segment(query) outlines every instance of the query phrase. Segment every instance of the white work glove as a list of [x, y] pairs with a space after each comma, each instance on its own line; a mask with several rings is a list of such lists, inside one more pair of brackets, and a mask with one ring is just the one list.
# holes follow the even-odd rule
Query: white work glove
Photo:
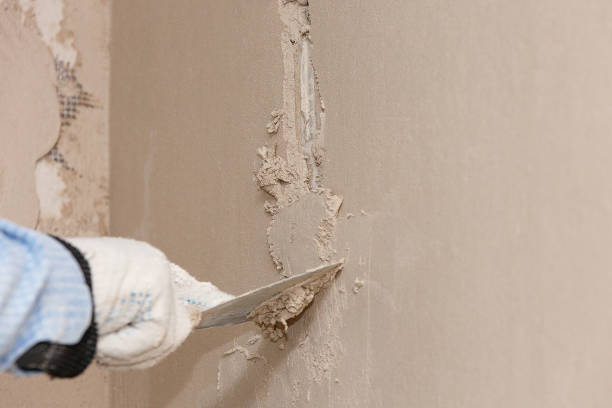
[[106, 237], [102, 238], [65, 238], [68, 242], [77, 248], [86, 258], [91, 270], [95, 315], [98, 332], [98, 340], [96, 358], [101, 366], [112, 368], [147, 368], [157, 363], [177, 348], [199, 322], [202, 311], [234, 297], [219, 290], [209, 282], [199, 282], [181, 268], [169, 261], [161, 251], [144, 242], [127, 239]]

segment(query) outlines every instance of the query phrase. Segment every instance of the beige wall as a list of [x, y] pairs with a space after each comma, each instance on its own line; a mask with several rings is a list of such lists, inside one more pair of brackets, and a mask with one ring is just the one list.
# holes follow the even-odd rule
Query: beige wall
[[[335, 250], [349, 261], [339, 279], [290, 329], [285, 350], [261, 341], [251, 345], [246, 341], [256, 332], [250, 325], [197, 332], [178, 353], [150, 372], [116, 376], [118, 406], [285, 407], [291, 406], [372, 407], [608, 406], [610, 402], [612, 312], [610, 306], [611, 191], [608, 180], [612, 127], [612, 86], [611, 7], [605, 1], [483, 2], [364, 2], [311, 0], [313, 56], [326, 106], [324, 184], [345, 197], [336, 228]], [[262, 211], [262, 201], [271, 198], [254, 188], [252, 173], [260, 166], [254, 150], [260, 145], [277, 143], [284, 159], [294, 136], [267, 136], [263, 127], [271, 110], [288, 106], [291, 84], [299, 86], [300, 74], [288, 75], [288, 69], [296, 66], [282, 33], [291, 33], [281, 20], [294, 12], [273, 2], [206, 2], [181, 0], [170, 5], [162, 1], [119, 2], [115, 9], [112, 83], [113, 232], [150, 239], [192, 272], [236, 293], [275, 279], [274, 267], [267, 256], [266, 227], [270, 218]], [[315, 221], [306, 205], [279, 219], [297, 224], [296, 235]], [[305, 245], [302, 251], [287, 247], [288, 258], [318, 262]], [[223, 356], [236, 343], [249, 351]], [[351, 291], [356, 278], [365, 282], [358, 294]], [[284, 112], [294, 119], [299, 112]]]
[[[347, 274], [366, 275], [369, 298], [357, 300], [344, 335], [347, 360], [360, 356], [348, 384], [367, 375], [361, 389], [335, 389], [333, 406], [500, 407], [608, 406], [611, 402], [612, 354], [609, 343], [612, 333], [612, 290], [610, 154], [612, 146], [612, 50], [610, 43], [612, 6], [604, 1], [429, 2], [363, 2], [352, 8], [353, 2], [312, 0], [313, 32], [321, 80], [329, 111], [328, 123], [329, 179], [344, 194], [346, 211], [364, 207], [371, 215], [362, 227], [348, 223], [343, 241], [367, 262], [365, 268], [347, 268]], [[364, 397], [358, 405], [345, 404], [342, 398], [356, 394]]]
[[[2, 78], [0, 112], [0, 216], [39, 230], [60, 235], [105, 235], [108, 230], [108, 114], [110, 3], [106, 0], [0, 0], [0, 70]], [[0, 376], [1, 407], [108, 407], [110, 400], [108, 386], [109, 374], [92, 367], [76, 380], [50, 380], [43, 376], [26, 379], [18, 379], [8, 375]]]
[[[267, 254], [265, 231], [268, 219], [262, 207], [265, 198], [252, 181], [257, 162], [255, 151], [266, 139], [265, 124], [271, 111], [280, 104], [282, 70], [278, 45], [280, 26], [276, 3], [267, 1], [255, 8], [250, 0], [228, 2], [198, 1], [151, 2], [143, 1], [115, 2], [113, 9], [113, 23], [111, 109], [111, 233], [145, 239], [164, 250], [171, 259], [202, 280], [211, 280], [226, 290], [238, 293], [279, 278]], [[237, 336], [255, 331], [249, 323], [238, 327], [197, 332], [174, 354], [155, 368], [143, 372], [114, 375], [112, 385], [114, 406], [153, 407], [195, 406], [216, 395], [218, 362]]]
[[[297, 154], [304, 143], [301, 116], [314, 111], [314, 145], [325, 148], [305, 151], [321, 159], [319, 186], [345, 199], [339, 213], [328, 218], [333, 239], [324, 246], [347, 263], [337, 281], [289, 329], [287, 342], [250, 341], [258, 332], [251, 324], [196, 332], [177, 352], [153, 370], [109, 375], [92, 368], [76, 382], [0, 378], [3, 401], [11, 406], [214, 407], [491, 407], [609, 406], [612, 356], [608, 343], [612, 333], [611, 291], [612, 193], [607, 181], [612, 140], [612, 87], [611, 6], [603, 1], [430, 2], [363, 2], [310, 0], [312, 55], [318, 81], [305, 81], [311, 66], [302, 59], [306, 27], [304, 2], [265, 1], [137, 0], [113, 3], [111, 100], [106, 104], [108, 3], [93, 0], [85, 6], [64, 0], [64, 26], [73, 35], [42, 36], [50, 27], [38, 27], [36, 2], [21, 0], [25, 25], [36, 30], [53, 57], [78, 58], [76, 77], [95, 102], [59, 133], [56, 152], [31, 167], [38, 183], [38, 228], [63, 234], [103, 234], [106, 230], [106, 109], [111, 108], [111, 233], [149, 240], [200, 279], [209, 279], [234, 294], [280, 278], [276, 268], [280, 259], [285, 273], [320, 264], [323, 254], [314, 243], [326, 201], [307, 183], [313, 169]], [[262, 175], [257, 149], [266, 144], [295, 177], [267, 188], [276, 198], [258, 189], [253, 174]], [[280, 109], [284, 113], [278, 133], [266, 133], [270, 112]], [[71, 96], [76, 84], [63, 82], [57, 89]]]

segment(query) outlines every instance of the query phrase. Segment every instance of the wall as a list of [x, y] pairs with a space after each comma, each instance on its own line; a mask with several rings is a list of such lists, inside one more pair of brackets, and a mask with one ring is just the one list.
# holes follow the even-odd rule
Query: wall
[[[550, 1], [501, 3], [436, 1], [386, 2], [310, 1], [311, 28], [303, 1], [225, 2], [116, 1], [113, 12], [112, 145], [112, 233], [150, 240], [199, 277], [237, 293], [330, 259], [344, 258], [347, 265], [335, 283], [289, 328], [288, 339], [274, 344], [258, 338], [251, 324], [194, 333], [183, 348], [154, 370], [110, 376], [93, 368], [75, 382], [0, 378], [3, 403], [16, 406], [88, 406], [329, 406], [333, 407], [442, 406], [608, 406], [610, 369], [609, 252], [612, 191], [608, 187], [612, 51], [609, 46], [611, 9], [607, 2]], [[2, 73], [7, 79], [1, 125], [0, 215], [58, 234], [105, 234], [108, 221], [106, 164], [109, 3], [102, 1], [2, 1]], [[269, 112], [281, 111], [278, 132]], [[305, 52], [312, 52], [316, 75]], [[6, 125], [19, 117], [17, 130]]]
[[[108, 231], [109, 214], [108, 199], [108, 113], [110, 2], [103, 0], [2, 0], [0, 4], [0, 72], [3, 79], [0, 113], [0, 216], [39, 230], [60, 235], [105, 235]], [[46, 407], [69, 406], [108, 407], [109, 401], [108, 384], [109, 374], [92, 366], [84, 375], [73, 381], [50, 380], [42, 376], [25, 380], [6, 375], [0, 377], [1, 405], [16, 407], [29, 406]]]
[[[609, 302], [612, 193], [608, 185], [611, 120], [612, 49], [609, 45], [611, 7], [604, 1], [518, 1], [505, 3], [436, 1], [390, 2], [309, 1], [312, 25], [308, 28], [304, 1], [228, 2], [182, 0], [174, 1], [116, 2], [113, 12], [113, 74], [111, 86], [112, 233], [148, 239], [201, 279], [209, 279], [235, 294], [278, 278], [280, 273], [292, 274], [327, 257], [346, 259], [346, 267], [333, 285], [289, 329], [288, 340], [273, 344], [258, 338], [252, 324], [196, 332], [178, 352], [150, 371], [112, 376], [115, 406], [294, 407], [608, 406], [611, 400], [608, 339], [612, 331]], [[278, 133], [265, 127], [272, 110], [282, 111]], [[344, 197], [338, 214], [331, 205], [329, 196]], [[303, 55], [311, 51], [317, 74]]]
[[[113, 6], [113, 35], [112, 52], [111, 111], [111, 234], [144, 239], [163, 249], [169, 257], [201, 280], [212, 280], [221, 288], [238, 293], [279, 278], [266, 251], [265, 231], [269, 220], [263, 209], [265, 198], [253, 181], [253, 173], [258, 163], [255, 151], [267, 137], [265, 125], [271, 111], [280, 105], [282, 69], [278, 44], [280, 25], [276, 4], [268, 1], [255, 8], [250, 0], [228, 2], [179, 0], [174, 2], [148, 1], [116, 2]], [[157, 367], [144, 372], [113, 375], [112, 383], [114, 406], [193, 406], [207, 396], [216, 394], [218, 362], [223, 353], [231, 348], [235, 337], [256, 331], [249, 323], [238, 327], [203, 331], [193, 334], [179, 350]]]

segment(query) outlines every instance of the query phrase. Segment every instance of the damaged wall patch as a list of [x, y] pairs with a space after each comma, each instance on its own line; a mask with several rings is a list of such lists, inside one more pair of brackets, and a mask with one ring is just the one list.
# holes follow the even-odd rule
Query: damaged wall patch
[[[281, 47], [283, 67], [282, 107], [272, 112], [272, 120], [266, 125], [266, 131], [271, 137], [267, 145], [260, 148], [257, 152], [261, 160], [259, 169], [255, 173], [255, 180], [258, 186], [273, 198], [264, 204], [265, 211], [273, 217], [266, 231], [270, 255], [281, 276], [288, 277], [311, 268], [323, 262], [332, 262], [336, 254], [334, 247], [336, 223], [343, 198], [324, 186], [321, 168], [324, 159], [323, 138], [325, 118], [325, 105], [322, 100], [318, 79], [311, 57], [312, 41], [310, 35], [311, 26], [308, 2], [302, 2], [279, 0], [279, 11], [283, 27], [281, 35]], [[329, 285], [335, 276], [334, 272], [321, 280], [297, 287], [293, 291], [260, 306], [253, 316], [256, 323], [263, 329], [265, 336], [274, 341], [284, 336], [287, 329], [287, 321], [301, 313], [321, 288]]]

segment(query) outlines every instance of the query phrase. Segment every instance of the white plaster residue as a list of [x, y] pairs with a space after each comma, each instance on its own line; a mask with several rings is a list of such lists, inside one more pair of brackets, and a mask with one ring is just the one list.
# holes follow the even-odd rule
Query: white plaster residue
[[289, 165], [285, 159], [276, 154], [276, 150], [263, 146], [256, 151], [261, 159], [261, 165], [255, 174], [255, 180], [260, 188], [275, 198], [278, 204], [289, 204], [297, 199], [297, 194], [293, 187], [299, 179], [299, 174], [295, 171], [294, 167]]
[[73, 66], [75, 65], [77, 58], [77, 51], [74, 45], [74, 39], [70, 36], [61, 36], [64, 4], [62, 0], [18, 0], [23, 11], [24, 15], [29, 12], [33, 12], [37, 26], [43, 40], [51, 50], [56, 59]]
[[245, 347], [237, 344], [235, 341], [233, 348], [223, 353], [223, 356], [228, 356], [238, 352], [245, 357], [245, 359], [249, 361], [254, 360], [261, 360], [267, 362], [265, 357], [255, 352], [252, 352]]
[[[270, 255], [278, 271], [286, 277], [302, 272], [324, 262], [331, 262], [335, 256], [334, 242], [338, 214], [343, 198], [323, 186], [320, 167], [324, 161], [322, 143], [325, 106], [321, 97], [318, 78], [311, 57], [312, 42], [310, 36], [310, 15], [307, 3], [279, 0], [279, 12], [283, 28], [281, 35], [281, 47], [284, 76], [282, 90], [283, 102], [282, 109], [272, 112], [273, 121], [267, 125], [267, 130], [272, 136], [268, 145], [260, 148], [257, 152], [262, 161], [254, 177], [259, 187], [274, 198], [274, 202], [267, 201], [264, 206], [265, 211], [273, 216], [267, 231]], [[283, 337], [287, 330], [286, 319], [276, 320], [271, 326], [265, 321], [257, 321], [269, 338], [273, 340]], [[293, 308], [287, 313], [295, 315], [300, 313], [313, 297], [306, 292], [295, 298], [306, 299], [304, 307]], [[283, 323], [281, 327], [272, 327], [277, 322]]]
[[287, 321], [301, 314], [306, 306], [311, 303], [314, 297], [320, 290], [328, 287], [334, 279], [336, 274], [342, 267], [341, 266], [322, 276], [310, 279], [286, 290], [269, 300], [261, 304], [250, 313], [248, 317], [254, 321], [263, 330], [263, 336], [275, 342], [285, 337], [288, 327]]
[[248, 345], [253, 345], [257, 343], [261, 338], [261, 337], [262, 336], [257, 334], [248, 339], [247, 342]]
[[365, 284], [365, 281], [357, 277], [356, 277], [353, 284], [352, 290], [354, 294], [357, 294]]
[[266, 129], [268, 133], [272, 135], [273, 134], [277, 133], [280, 126], [280, 123], [282, 119], [283, 113], [281, 110], [273, 110], [270, 115], [271, 115], [271, 119], [266, 126]]
[[317, 189], [319, 184], [318, 180], [319, 174], [317, 161], [314, 153], [317, 149], [315, 145], [317, 137], [317, 118], [316, 111], [314, 71], [310, 56], [311, 42], [308, 34], [310, 30], [305, 31], [302, 27], [302, 48], [300, 56], [300, 112], [301, 124], [302, 150], [305, 156], [309, 173], [309, 183], [311, 189]]
[[335, 239], [335, 233], [339, 209], [344, 199], [340, 196], [332, 194], [327, 190], [325, 196], [325, 216], [319, 225], [317, 233], [315, 237], [315, 241], [318, 249], [319, 259], [325, 262], [331, 262], [332, 259], [337, 251], [333, 248], [333, 243]]
[[[343, 199], [322, 185], [320, 166], [324, 160], [324, 151], [322, 147], [325, 106], [321, 96], [318, 78], [311, 57], [310, 20], [308, 8], [296, 2], [281, 1], [278, 8], [285, 28], [281, 36], [284, 72], [283, 85], [283, 120], [280, 120], [280, 110], [273, 111], [273, 121], [266, 126], [269, 134], [278, 130], [278, 135], [271, 143], [273, 147], [264, 146], [257, 151], [262, 163], [255, 174], [255, 181], [262, 190], [274, 197], [275, 202], [266, 201], [263, 209], [273, 217], [268, 230], [268, 240], [271, 256], [279, 272], [285, 277], [313, 266], [312, 255], [317, 255], [320, 260], [330, 262], [336, 252], [333, 248], [337, 214]], [[282, 156], [277, 151], [279, 145], [285, 148]], [[300, 121], [297, 129], [295, 121], [298, 116]]]
[[[271, 257], [279, 273], [287, 277], [337, 259], [335, 244], [338, 213], [344, 198], [325, 186], [323, 174], [324, 155], [325, 107], [319, 87], [319, 79], [312, 61], [312, 49], [310, 17], [307, 0], [278, 0], [278, 9], [282, 25], [281, 50], [283, 71], [282, 86], [282, 107], [272, 112], [272, 120], [265, 126], [268, 137], [266, 145], [257, 150], [261, 163], [254, 175], [254, 180], [260, 189], [272, 197], [264, 203], [264, 210], [273, 217], [267, 229], [268, 245]], [[333, 383], [332, 371], [345, 351], [338, 330], [342, 326], [343, 311], [347, 309], [346, 297], [332, 290], [305, 312], [319, 291], [332, 284], [337, 271], [323, 277], [292, 288], [256, 308], [250, 318], [263, 329], [263, 337], [277, 342], [279, 350], [272, 351], [267, 344], [262, 344], [260, 350], [270, 351], [270, 364], [258, 365], [248, 364], [249, 359], [258, 359], [249, 349], [250, 341], [244, 346], [235, 345], [224, 356], [241, 353], [246, 359], [221, 359], [218, 386], [222, 392], [226, 381], [251, 370], [257, 373], [258, 383], [254, 397], [269, 401], [271, 389], [283, 396], [283, 406], [299, 406], [310, 399], [311, 384], [322, 384], [323, 378]]]
[[64, 194], [66, 187], [60, 174], [61, 166], [55, 162], [44, 160], [37, 161], [35, 172], [36, 184], [36, 189], [40, 204], [40, 217], [60, 219], [62, 215], [62, 208], [66, 201], [66, 197]]
[[221, 390], [221, 361], [219, 361], [217, 365], [217, 379], [216, 390], [218, 394]]

